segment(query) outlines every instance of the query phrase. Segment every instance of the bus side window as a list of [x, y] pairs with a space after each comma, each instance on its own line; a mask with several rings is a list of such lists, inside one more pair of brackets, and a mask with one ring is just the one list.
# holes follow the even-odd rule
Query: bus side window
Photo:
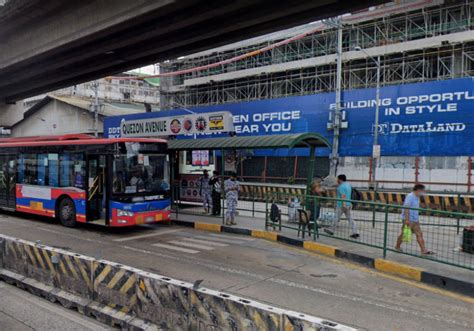
[[58, 154], [53, 153], [49, 153], [51, 154], [48, 154], [49, 174], [49, 186], [56, 187], [60, 186], [59, 185], [59, 159]]
[[20, 154], [19, 158], [18, 173], [18, 183], [23, 184], [28, 184], [37, 185], [37, 161], [36, 154]]
[[85, 180], [84, 182], [85, 174], [85, 163], [83, 154], [73, 153], [64, 153], [60, 155], [60, 187], [73, 187], [84, 188]]
[[37, 184], [40, 185], [48, 185], [49, 180], [48, 179], [48, 171], [49, 165], [48, 161], [47, 154], [38, 154], [37, 159]]
[[24, 154], [19, 154], [18, 159], [17, 176], [17, 180], [19, 184], [24, 184], [25, 172], [25, 161]]

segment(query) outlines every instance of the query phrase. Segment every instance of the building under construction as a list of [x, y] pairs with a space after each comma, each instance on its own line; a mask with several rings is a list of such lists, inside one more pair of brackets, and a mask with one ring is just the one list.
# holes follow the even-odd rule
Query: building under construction
[[[161, 72], [173, 72], [199, 67], [203, 68], [161, 79], [161, 103], [163, 109], [184, 108], [199, 111], [229, 110], [233, 113], [237, 134], [266, 134], [285, 131], [284, 122], [275, 115], [264, 117], [263, 113], [292, 113], [284, 120], [294, 125], [286, 131], [316, 131], [334, 141], [335, 110], [340, 109], [337, 173], [344, 173], [363, 188], [373, 182], [372, 157], [377, 69], [380, 69], [380, 121], [377, 129], [380, 135], [381, 156], [377, 164], [376, 178], [379, 186], [386, 188], [408, 188], [416, 182], [428, 183], [431, 190], [472, 191], [472, 158], [474, 151], [470, 142], [474, 135], [474, 83], [471, 79], [474, 73], [474, 1], [412, 1], [393, 2], [332, 20], [312, 23], [161, 63]], [[241, 167], [241, 175], [252, 180], [280, 181], [291, 178], [296, 182], [305, 177], [306, 156], [294, 154], [263, 154], [246, 158]], [[320, 151], [316, 172], [322, 176], [328, 174], [331, 151]], [[340, 103], [336, 103], [338, 76], [342, 90]], [[272, 126], [265, 130], [258, 127], [266, 118]], [[337, 70], [337, 60], [341, 59], [342, 71]], [[338, 55], [338, 45], [342, 45], [342, 52]]]

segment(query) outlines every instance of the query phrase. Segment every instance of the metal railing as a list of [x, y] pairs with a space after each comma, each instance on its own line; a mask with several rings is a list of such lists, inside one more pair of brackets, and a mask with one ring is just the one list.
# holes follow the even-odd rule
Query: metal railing
[[[278, 191], [265, 193], [250, 191], [241, 194], [237, 205], [238, 216], [255, 221], [255, 225], [265, 223], [265, 228], [283, 232], [288, 235], [316, 241], [321, 237], [327, 237], [367, 246], [381, 250], [384, 258], [390, 252], [413, 256], [468, 269], [474, 270], [474, 254], [466, 252], [473, 247], [465, 247], [461, 249], [465, 229], [474, 225], [474, 214], [424, 208], [406, 208], [419, 213], [419, 223], [426, 247], [434, 255], [426, 255], [421, 252], [414, 232], [410, 243], [402, 243], [401, 250], [396, 250], [396, 241], [402, 231], [403, 222], [401, 216], [405, 208], [399, 205], [368, 201], [343, 200], [331, 197], [311, 196], [295, 193], [287, 193]], [[180, 198], [180, 187], [174, 187], [173, 209], [177, 215], [182, 214], [204, 215], [204, 209], [199, 197], [193, 202]], [[352, 229], [344, 214], [335, 227], [337, 205], [344, 202], [352, 204], [352, 215], [360, 237], [352, 238]], [[227, 207], [225, 199], [221, 197], [221, 212], [214, 217], [224, 224]], [[272, 203], [276, 203], [281, 215], [280, 219], [274, 222], [270, 217]], [[300, 219], [298, 210], [305, 210], [310, 223], [308, 232], [308, 225], [303, 229]], [[291, 198], [297, 198], [300, 203], [299, 207], [291, 209], [289, 202]], [[318, 215], [314, 223], [311, 214]], [[333, 234], [327, 232], [332, 230]]]
[[[377, 202], [346, 200], [327, 197], [297, 195], [277, 194], [268, 196], [265, 202], [266, 210], [270, 211], [273, 202], [280, 209], [281, 215], [279, 221], [273, 222], [268, 211], [265, 220], [266, 227], [281, 231], [297, 231], [297, 235], [304, 235], [302, 231], [305, 219], [300, 221], [298, 209], [303, 210], [308, 214], [312, 239], [316, 241], [320, 235], [359, 244], [383, 250], [384, 259], [388, 251], [427, 259], [463, 268], [474, 270], [474, 254], [468, 252], [474, 250], [472, 243], [463, 246], [463, 236], [474, 236], [467, 228], [474, 225], [474, 214], [463, 213], [421, 208], [408, 208], [398, 205], [386, 204]], [[421, 235], [413, 231], [411, 242], [403, 242], [400, 249], [396, 248], [397, 239], [402, 232], [403, 221], [401, 216], [405, 209], [419, 214], [419, 227]], [[354, 231], [348, 221], [347, 216], [343, 214], [339, 222], [337, 217], [338, 205], [347, 204], [352, 204], [351, 215], [358, 230]], [[292, 217], [295, 212], [288, 205], [289, 198], [297, 198], [302, 206], [296, 207], [296, 217]], [[423, 253], [418, 242], [422, 235], [427, 250], [433, 253], [428, 255]], [[360, 235], [356, 238], [350, 236], [355, 232]], [[316, 223], [311, 215], [316, 215]]]

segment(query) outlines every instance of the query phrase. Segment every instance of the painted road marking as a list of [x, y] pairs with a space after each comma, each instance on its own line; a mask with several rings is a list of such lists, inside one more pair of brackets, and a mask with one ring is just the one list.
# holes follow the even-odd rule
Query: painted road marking
[[200, 236], [193, 236], [193, 238], [203, 239], [209, 241], [220, 242], [230, 244], [243, 244], [244, 242], [239, 240], [222, 238], [205, 236], [198, 235]]
[[185, 238], [182, 240], [190, 241], [188, 242], [193, 242], [199, 244], [214, 246], [219, 247], [226, 247], [230, 245], [226, 244], [220, 243], [205, 241], [207, 240], [203, 240], [191, 238]]
[[177, 251], [191, 254], [195, 254], [199, 253], [199, 251], [185, 248], [175, 246], [166, 244], [158, 243], [154, 244], [152, 246], [166, 249], [173, 250]]
[[150, 237], [157, 236], [165, 234], [173, 233], [178, 232], [183, 230], [181, 229], [175, 229], [177, 230], [158, 231], [152, 233], [134, 236], [130, 237], [115, 239], [112, 241], [118, 242], [122, 242], [139, 239]]
[[[428, 313], [414, 309], [409, 309], [404, 305], [395, 302], [389, 303], [385, 303], [371, 297], [365, 297], [348, 293], [308, 285], [295, 282], [294, 281], [280, 278], [269, 277], [267, 275], [256, 273], [241, 269], [232, 268], [213, 263], [207, 262], [195, 258], [167, 255], [162, 252], [155, 252], [128, 246], [123, 246], [123, 248], [133, 251], [156, 256], [163, 258], [169, 259], [183, 263], [192, 264], [205, 267], [226, 273], [254, 278], [259, 281], [268, 282], [279, 285], [306, 291], [310, 291], [315, 293], [329, 296], [348, 301], [357, 304], [366, 304], [375, 307], [403, 313], [409, 315], [426, 318], [458, 325], [455, 321], [451, 321], [435, 314]], [[419, 284], [412, 281], [399, 278], [395, 276], [383, 275], [392, 277], [400, 280], [404, 283], [408, 283]], [[354, 269], [364, 270], [376, 273], [378, 272], [363, 267], [358, 267]], [[317, 255], [316, 257], [321, 257], [327, 261], [336, 261], [332, 258]], [[314, 256], [314, 253], [298, 250], [306, 253]], [[343, 262], [344, 265], [351, 266], [351, 264]], [[467, 328], [468, 326], [463, 323], [463, 327]], [[435, 291], [435, 288], [430, 289]]]
[[252, 238], [248, 238], [242, 237], [242, 238], [234, 236], [231, 236], [220, 234], [209, 233], [208, 235], [212, 237], [221, 238], [232, 239], [230, 240], [235, 239], [233, 240], [238, 239], [240, 241], [253, 241], [256, 239]]
[[212, 250], [216, 247], [212, 247], [198, 244], [194, 243], [186, 242], [178, 240], [174, 240], [172, 241], [168, 241], [168, 244], [173, 244], [175, 245], [188, 247], [200, 249], [205, 250]]

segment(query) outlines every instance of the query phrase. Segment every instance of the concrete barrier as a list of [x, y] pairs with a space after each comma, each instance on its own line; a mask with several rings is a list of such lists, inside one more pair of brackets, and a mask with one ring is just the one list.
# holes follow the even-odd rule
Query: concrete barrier
[[23, 240], [6, 238], [4, 243], [5, 247], [3, 258], [3, 268], [13, 271], [19, 274], [50, 286], [90, 299], [92, 298], [92, 290], [91, 269], [93, 259], [88, 257], [58, 249], [28, 242]]
[[89, 257], [5, 236], [0, 236], [0, 278], [53, 301], [58, 301], [66, 307], [78, 309], [81, 313], [94, 317], [102, 322], [128, 330], [272, 330], [356, 330], [337, 323], [259, 303], [251, 300], [197, 286], [192, 284], [108, 261]]

